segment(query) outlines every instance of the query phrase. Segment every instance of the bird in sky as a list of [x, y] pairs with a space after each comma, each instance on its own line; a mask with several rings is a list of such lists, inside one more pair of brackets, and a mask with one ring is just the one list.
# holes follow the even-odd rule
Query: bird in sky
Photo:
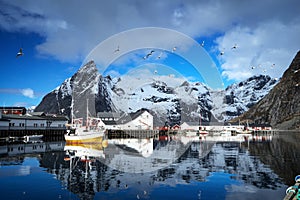
[[237, 49], [237, 44], [236, 44], [230, 49]]
[[142, 58], [147, 59], [150, 55], [151, 57], [152, 53], [156, 52], [153, 50], [151, 50], [150, 53], [149, 53], [145, 56]]
[[201, 46], [204, 47], [205, 43], [205, 41], [202, 41]]
[[177, 49], [177, 47], [173, 47], [172, 52], [175, 52]]
[[162, 52], [158, 55], [157, 59], [160, 59], [163, 54], [163, 52]]
[[19, 51], [16, 56], [17, 57], [19, 57], [24, 55], [23, 50], [21, 47]]
[[121, 51], [120, 50], [119, 46], [118, 45], [117, 49], [114, 50], [114, 53]]
[[222, 51], [220, 53], [221, 56], [225, 54], [224, 53], [226, 52]]

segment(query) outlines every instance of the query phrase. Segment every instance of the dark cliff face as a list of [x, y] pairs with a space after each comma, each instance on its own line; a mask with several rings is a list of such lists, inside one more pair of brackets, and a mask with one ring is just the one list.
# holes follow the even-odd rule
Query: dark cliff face
[[106, 84], [108, 84], [109, 80], [108, 78], [104, 78], [100, 75], [94, 62], [90, 61], [79, 69], [71, 78], [65, 80], [62, 85], [57, 88], [45, 96], [39, 105], [35, 109], [36, 112], [40, 111], [50, 113], [56, 113], [66, 115], [71, 118], [71, 111], [73, 105], [73, 111], [74, 117], [86, 117], [87, 104], [88, 102], [88, 109], [90, 115], [95, 116], [97, 112], [108, 111], [112, 111], [113, 106], [111, 105], [111, 101], [107, 92]]
[[300, 123], [300, 51], [299, 51], [288, 68], [283, 75], [280, 81], [265, 97], [250, 109], [242, 115], [239, 119], [242, 120], [250, 120], [257, 123], [268, 123], [273, 126], [282, 129], [299, 129]]
[[36, 112], [42, 112], [60, 114], [68, 116], [70, 116], [71, 109], [70, 107], [72, 99], [71, 93], [68, 92], [68, 90], [73, 81], [74, 75], [73, 77], [68, 79], [58, 88], [49, 93], [45, 96], [43, 98], [41, 102], [35, 109]]

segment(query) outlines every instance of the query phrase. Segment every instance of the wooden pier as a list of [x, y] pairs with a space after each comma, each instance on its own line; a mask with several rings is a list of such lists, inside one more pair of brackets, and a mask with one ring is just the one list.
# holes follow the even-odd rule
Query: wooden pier
[[159, 130], [146, 130], [142, 129], [128, 130], [119, 130], [109, 129], [106, 131], [106, 135], [108, 139], [117, 139], [124, 138], [122, 139], [131, 138], [137, 138], [141, 139], [148, 138], [153, 138], [158, 136], [159, 132]]
[[66, 129], [65, 128], [63, 129], [39, 129], [15, 130], [0, 130], [0, 138], [9, 137], [19, 137], [35, 135], [42, 135], [47, 137], [50, 136], [62, 136], [66, 133]]

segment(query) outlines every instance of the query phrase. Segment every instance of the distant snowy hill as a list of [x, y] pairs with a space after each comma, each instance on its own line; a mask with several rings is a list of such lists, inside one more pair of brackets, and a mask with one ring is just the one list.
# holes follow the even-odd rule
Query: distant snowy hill
[[228, 87], [222, 91], [211, 91], [211, 96], [213, 100], [213, 106], [212, 111], [217, 119], [222, 121], [225, 120], [229, 120], [233, 118], [242, 114], [255, 104], [267, 94], [274, 86], [278, 82], [274, 79], [272, 79], [268, 76], [262, 75], [258, 75], [260, 76], [255, 76], [251, 77], [246, 80], [239, 83], [236, 83]]
[[72, 105], [74, 114], [77, 117], [85, 113], [87, 101], [88, 100], [89, 112], [94, 115], [99, 112], [114, 112], [129, 113], [134, 112], [142, 108], [148, 109], [154, 116], [154, 126], [160, 126], [167, 122], [174, 124], [179, 124], [183, 122], [199, 122], [201, 115], [201, 121], [223, 121], [231, 119], [243, 113], [256, 103], [270, 91], [277, 82], [269, 77], [261, 75], [252, 77], [242, 82], [232, 85], [221, 91], [214, 91], [202, 83], [196, 82], [189, 82], [182, 78], [178, 78], [171, 76], [163, 76], [157, 75], [149, 76], [141, 74], [137, 77], [131, 76], [124, 76], [112, 79], [110, 76], [104, 77], [100, 75], [94, 62], [91, 61], [80, 68], [76, 74], [69, 78], [60, 86], [45, 96], [40, 104], [36, 107], [35, 111], [39, 111], [64, 114], [70, 116]]
[[284, 73], [279, 83], [268, 92], [268, 94], [241, 116], [232, 120], [237, 121], [248, 121], [250, 118], [253, 122], [262, 124], [266, 123], [274, 127], [282, 130], [291, 129], [300, 129], [300, 81], [300, 51], [298, 51], [293, 60], [288, 68]]

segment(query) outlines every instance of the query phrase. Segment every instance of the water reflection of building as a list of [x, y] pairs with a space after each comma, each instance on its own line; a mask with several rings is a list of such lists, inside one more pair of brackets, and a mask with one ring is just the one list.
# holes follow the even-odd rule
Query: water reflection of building
[[[116, 139], [111, 141], [107, 148], [104, 150], [106, 158], [103, 162], [110, 167], [120, 171], [132, 173], [144, 173], [154, 171], [166, 167], [171, 164], [175, 162], [178, 158], [182, 156], [187, 149], [192, 144], [192, 140], [188, 143], [182, 143], [181, 140], [159, 141], [152, 139]], [[212, 146], [213, 145], [205, 145], [205, 147], [202, 147], [202, 152], [199, 151], [200, 156], [203, 156], [202, 153], [207, 153]]]
[[127, 115], [122, 115], [122, 116], [118, 113], [114, 113], [100, 112], [96, 115], [104, 122], [107, 129], [112, 129], [112, 130], [116, 129], [121, 130], [138, 130], [142, 129], [147, 130], [152, 130], [153, 128], [153, 116], [149, 111], [145, 109], [140, 109], [142, 110], [139, 110], [134, 113], [130, 113]]
[[[101, 194], [113, 193], [126, 195], [125, 190], [136, 191], [140, 196], [150, 194], [152, 189], [153, 185], [175, 186], [179, 184], [188, 184], [194, 181], [202, 182], [207, 180], [207, 177], [213, 172], [227, 172], [233, 174], [233, 178], [240, 180], [257, 188], [276, 188], [280, 182], [278, 178], [269, 167], [263, 164], [257, 157], [251, 156], [247, 144], [243, 144], [231, 142], [219, 142], [221, 143], [191, 141], [184, 144], [180, 140], [160, 141], [154, 140], [150, 141], [145, 139], [140, 141], [136, 140], [125, 140], [113, 143], [109, 142], [108, 147], [92, 151], [88, 150], [94, 159], [89, 162], [84, 161], [82, 154], [75, 160], [72, 168], [70, 168], [70, 160], [65, 159], [67, 154], [59, 147], [56, 151], [54, 147], [48, 151], [43, 152], [39, 158], [42, 167], [47, 168], [47, 172], [54, 174], [57, 179], [61, 181], [63, 186], [75, 194], [81, 199], [94, 199], [96, 196], [101, 198]], [[142, 152], [151, 146], [152, 144], [152, 153], [144, 157]], [[146, 170], [151, 162], [152, 171], [141, 170], [143, 165]], [[119, 165], [123, 169], [124, 165], [132, 169], [118, 170]], [[15, 156], [6, 154], [8, 156], [0, 159], [7, 159]], [[99, 151], [104, 154], [105, 158], [98, 155]], [[129, 148], [124, 147], [130, 142]], [[84, 148], [90, 149], [86, 145]], [[145, 149], [141, 148], [144, 144]], [[77, 151], [82, 148], [77, 148]]]
[[0, 156], [15, 156], [24, 154], [43, 153], [47, 152], [48, 151], [59, 151], [63, 150], [65, 142], [64, 141], [54, 142], [44, 142], [41, 140], [38, 141], [40, 142], [23, 143], [25, 142], [7, 143], [0, 146]]
[[[21, 176], [30, 175], [31, 171], [31, 166], [26, 165], [22, 165], [26, 157], [29, 156], [33, 157], [35, 156], [43, 160], [43, 156], [40, 156], [46, 154], [49, 152], [60, 152], [63, 150], [64, 144], [65, 142], [61, 141], [57, 141], [45, 142], [43, 141], [27, 143], [19, 141], [20, 142], [8, 143], [2, 143], [0, 146], [0, 166], [20, 165], [19, 166], [15, 168], [11, 168], [8, 170], [6, 170], [4, 174], [1, 174], [1, 176]], [[53, 162], [50, 163], [53, 164]]]

